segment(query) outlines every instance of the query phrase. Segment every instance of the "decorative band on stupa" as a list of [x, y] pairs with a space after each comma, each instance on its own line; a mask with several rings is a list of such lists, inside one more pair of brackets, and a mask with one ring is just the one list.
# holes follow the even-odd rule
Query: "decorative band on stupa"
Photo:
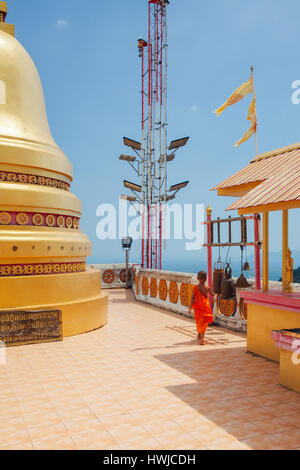
[[46, 275], [53, 275], [53, 274], [85, 272], [86, 270], [86, 262], [70, 262], [68, 263], [38, 263], [32, 264], [0, 265], [0, 277], [21, 276]]
[[48, 177], [37, 175], [31, 174], [17, 173], [5, 171], [0, 171], [0, 182], [10, 182], [24, 184], [30, 184], [51, 187], [56, 188], [68, 191], [70, 190], [70, 184], [64, 181]]
[[0, 226], [29, 226], [59, 228], [63, 228], [79, 230], [79, 226], [80, 218], [66, 215], [58, 214], [35, 213], [29, 212], [22, 212], [6, 211], [4, 212], [0, 212]]

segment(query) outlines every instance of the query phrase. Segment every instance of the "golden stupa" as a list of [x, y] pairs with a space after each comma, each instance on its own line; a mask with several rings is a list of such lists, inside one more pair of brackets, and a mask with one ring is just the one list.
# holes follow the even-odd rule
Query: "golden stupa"
[[7, 311], [61, 309], [62, 315], [64, 336], [69, 336], [97, 329], [107, 323], [107, 295], [102, 293], [100, 271], [86, 269], [86, 257], [91, 254], [91, 244], [87, 236], [80, 231], [81, 201], [69, 191], [72, 180], [72, 166], [63, 152], [57, 146], [52, 138], [47, 119], [42, 87], [38, 73], [32, 60], [20, 43], [14, 38], [14, 26], [6, 23], [7, 3], [0, 0], [0, 257], [0, 312]]

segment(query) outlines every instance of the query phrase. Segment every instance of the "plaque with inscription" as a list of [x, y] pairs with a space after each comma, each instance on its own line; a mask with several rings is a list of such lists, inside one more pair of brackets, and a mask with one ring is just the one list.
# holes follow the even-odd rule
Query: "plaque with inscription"
[[14, 311], [0, 312], [0, 341], [4, 343], [6, 347], [13, 346], [61, 341], [63, 340], [62, 321], [62, 312], [59, 310], [50, 310], [46, 311]]

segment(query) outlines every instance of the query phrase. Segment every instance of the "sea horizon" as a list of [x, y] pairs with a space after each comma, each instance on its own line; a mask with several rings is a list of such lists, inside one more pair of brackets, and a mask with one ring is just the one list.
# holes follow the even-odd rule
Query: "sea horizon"
[[[202, 270], [207, 270], [207, 266], [205, 262], [201, 263], [196, 262], [188, 260], [168, 260], [163, 263], [163, 270], [184, 273], [196, 273]], [[92, 256], [88, 260], [88, 264], [102, 265], [117, 264], [125, 264], [123, 258], [111, 260], [101, 259]], [[269, 269], [269, 280], [274, 281], [279, 281], [282, 275], [281, 265], [271, 265]], [[241, 273], [241, 267], [240, 262], [237, 260], [231, 262], [231, 265], [234, 277], [239, 277]], [[244, 272], [245, 277], [250, 278], [255, 276], [253, 263], [251, 271]], [[136, 261], [130, 261], [130, 264], [140, 265], [140, 262]]]

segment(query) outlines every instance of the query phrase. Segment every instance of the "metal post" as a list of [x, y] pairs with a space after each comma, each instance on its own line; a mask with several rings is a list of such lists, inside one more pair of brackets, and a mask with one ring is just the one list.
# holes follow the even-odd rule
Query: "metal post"
[[130, 287], [129, 276], [129, 249], [127, 249], [126, 252], [126, 288], [129, 288]]
[[260, 215], [256, 213], [254, 221], [254, 241], [256, 242], [255, 249], [255, 282], [256, 290], [260, 290], [261, 288], [261, 259], [260, 255], [261, 251], [261, 248], [259, 244], [260, 240]]
[[264, 292], [269, 290], [269, 213], [264, 211], [263, 216], [263, 288]]
[[146, 261], [145, 252], [145, 156], [146, 152], [145, 143], [144, 118], [144, 104], [145, 100], [144, 77], [144, 46], [142, 49], [142, 107], [142, 172], [141, 176], [142, 182], [142, 212], [141, 216], [142, 220], [141, 219], [142, 227], [142, 256], [141, 263], [143, 269]]
[[286, 292], [287, 288], [286, 264], [288, 248], [288, 210], [283, 210], [282, 213], [282, 288], [283, 292]]
[[[168, 61], [168, 43], [167, 10], [169, 0], [148, 0], [148, 40], [139, 39], [139, 56], [142, 60], [141, 68], [142, 72], [141, 80], [142, 110], [142, 139], [140, 148], [132, 147], [134, 151], [141, 150], [139, 157], [137, 173], [142, 180], [140, 185], [142, 196], [137, 199], [144, 205], [141, 212], [142, 236], [142, 252], [141, 261], [142, 267], [162, 269], [162, 250], [167, 247], [165, 233], [167, 203], [169, 199], [167, 181], [168, 146], [167, 141], [168, 134], [167, 111], [167, 83]], [[170, 161], [175, 158], [175, 152], [187, 142], [177, 147], [173, 146]], [[175, 198], [176, 191], [170, 198]]]
[[[208, 286], [212, 291], [213, 285], [212, 264], [212, 247], [208, 245], [207, 250], [207, 258], [208, 280]], [[207, 242], [208, 244], [212, 243], [212, 227], [210, 222], [211, 220], [212, 210], [210, 206], [208, 206], [206, 211], [207, 215]], [[211, 308], [213, 309], [214, 305], [213, 295], [212, 297], [210, 294], [209, 299]]]

